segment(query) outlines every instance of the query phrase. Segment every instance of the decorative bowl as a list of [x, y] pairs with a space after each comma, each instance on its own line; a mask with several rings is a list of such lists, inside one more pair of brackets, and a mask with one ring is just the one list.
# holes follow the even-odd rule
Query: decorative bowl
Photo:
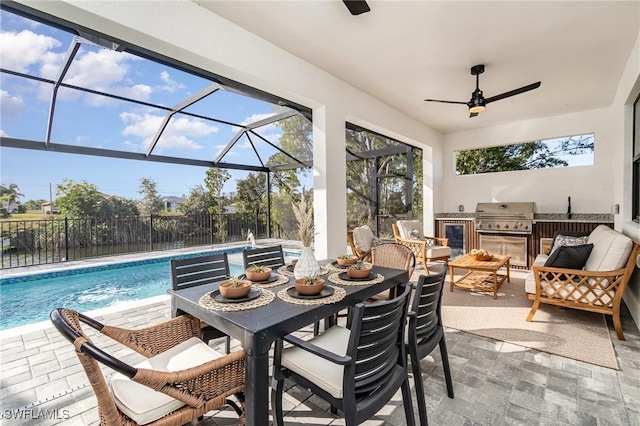
[[266, 267], [263, 272], [260, 272], [252, 271], [250, 267], [246, 269], [245, 274], [247, 279], [254, 282], [258, 282], [267, 280], [271, 276], [272, 270], [271, 268]]
[[361, 269], [355, 269], [352, 267], [347, 268], [346, 271], [349, 277], [352, 278], [368, 278], [371, 272], [371, 266], [366, 266]]
[[235, 299], [244, 297], [248, 295], [251, 289], [251, 284], [249, 281], [245, 281], [239, 286], [232, 286], [232, 283], [228, 281], [223, 281], [219, 286], [220, 294], [227, 298], [231, 299]]
[[358, 260], [358, 257], [356, 256], [351, 256], [347, 258], [343, 258], [339, 257], [336, 259], [338, 264], [339, 265], [344, 266], [351, 265], [355, 264]]
[[299, 294], [304, 295], [316, 295], [320, 293], [324, 287], [324, 283], [325, 283], [324, 279], [320, 278], [315, 279], [314, 284], [307, 284], [307, 278], [301, 278], [295, 280], [294, 284], [295, 288]]
[[474, 257], [476, 261], [491, 261], [493, 257], [491, 254], [485, 253], [477, 253], [479, 254], [475, 254]]

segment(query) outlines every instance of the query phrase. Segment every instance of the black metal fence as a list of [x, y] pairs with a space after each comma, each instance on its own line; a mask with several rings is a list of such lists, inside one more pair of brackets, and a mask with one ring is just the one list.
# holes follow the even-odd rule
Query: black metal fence
[[266, 214], [204, 214], [185, 216], [154, 216], [101, 219], [91, 218], [54, 218], [43, 220], [0, 221], [0, 247], [2, 251], [1, 269], [62, 262], [70, 260], [121, 254], [161, 250], [247, 240], [248, 229], [252, 231], [256, 239], [269, 237], [282, 238], [281, 230], [275, 226], [273, 232], [268, 232], [268, 220]]

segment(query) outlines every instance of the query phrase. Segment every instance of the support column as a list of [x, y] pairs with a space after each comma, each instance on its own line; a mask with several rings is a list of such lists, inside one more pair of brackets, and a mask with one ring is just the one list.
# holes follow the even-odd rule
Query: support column
[[339, 109], [332, 105], [331, 107], [324, 106], [313, 109], [313, 170], [314, 196], [315, 254], [317, 259], [330, 258], [345, 252], [347, 244], [346, 239], [346, 165], [345, 142], [345, 114]]

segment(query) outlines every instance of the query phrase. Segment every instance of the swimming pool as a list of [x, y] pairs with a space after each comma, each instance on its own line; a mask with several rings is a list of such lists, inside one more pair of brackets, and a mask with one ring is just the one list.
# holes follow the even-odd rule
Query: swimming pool
[[[170, 260], [219, 253], [221, 250], [207, 252], [112, 264], [86, 268], [0, 279], [0, 330], [47, 320], [52, 309], [59, 307], [71, 308], [82, 312], [165, 294], [171, 286]], [[230, 263], [230, 271], [233, 276], [243, 273], [243, 265]], [[241, 252], [241, 248], [225, 250], [226, 253]], [[285, 253], [286, 256], [298, 256], [298, 253]]]

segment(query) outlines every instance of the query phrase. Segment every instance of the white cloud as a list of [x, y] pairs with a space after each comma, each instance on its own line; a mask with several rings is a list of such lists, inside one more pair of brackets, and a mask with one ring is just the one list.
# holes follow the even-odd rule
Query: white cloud
[[0, 32], [0, 60], [2, 67], [21, 72], [27, 72], [31, 66], [44, 63], [46, 59], [51, 59], [48, 54], [57, 55], [49, 50], [60, 46], [62, 44], [58, 40], [44, 35], [39, 35], [28, 30], [24, 30], [19, 32], [6, 31]]
[[24, 105], [23, 99], [19, 96], [11, 96], [8, 92], [4, 90], [0, 90], [0, 113], [4, 116], [15, 116], [19, 115]]
[[4, 131], [3, 129], [0, 129], [0, 136], [5, 137], [9, 137], [9, 134]]
[[168, 92], [174, 92], [179, 89], [184, 89], [185, 85], [171, 79], [169, 73], [166, 71], [162, 71], [160, 75], [161, 80], [166, 83], [165, 85], [161, 87], [163, 91], [164, 90]]
[[[165, 149], [175, 148], [190, 151], [203, 148], [199, 144], [192, 139], [209, 135], [215, 133], [219, 130], [217, 127], [208, 125], [204, 121], [197, 119], [183, 117], [177, 118], [174, 117], [165, 129], [161, 138], [154, 152], [157, 153]], [[152, 140], [160, 126], [164, 117], [150, 114], [139, 114], [126, 112], [120, 114], [120, 118], [126, 126], [122, 133], [125, 135], [138, 137], [145, 150], [149, 147]]]

